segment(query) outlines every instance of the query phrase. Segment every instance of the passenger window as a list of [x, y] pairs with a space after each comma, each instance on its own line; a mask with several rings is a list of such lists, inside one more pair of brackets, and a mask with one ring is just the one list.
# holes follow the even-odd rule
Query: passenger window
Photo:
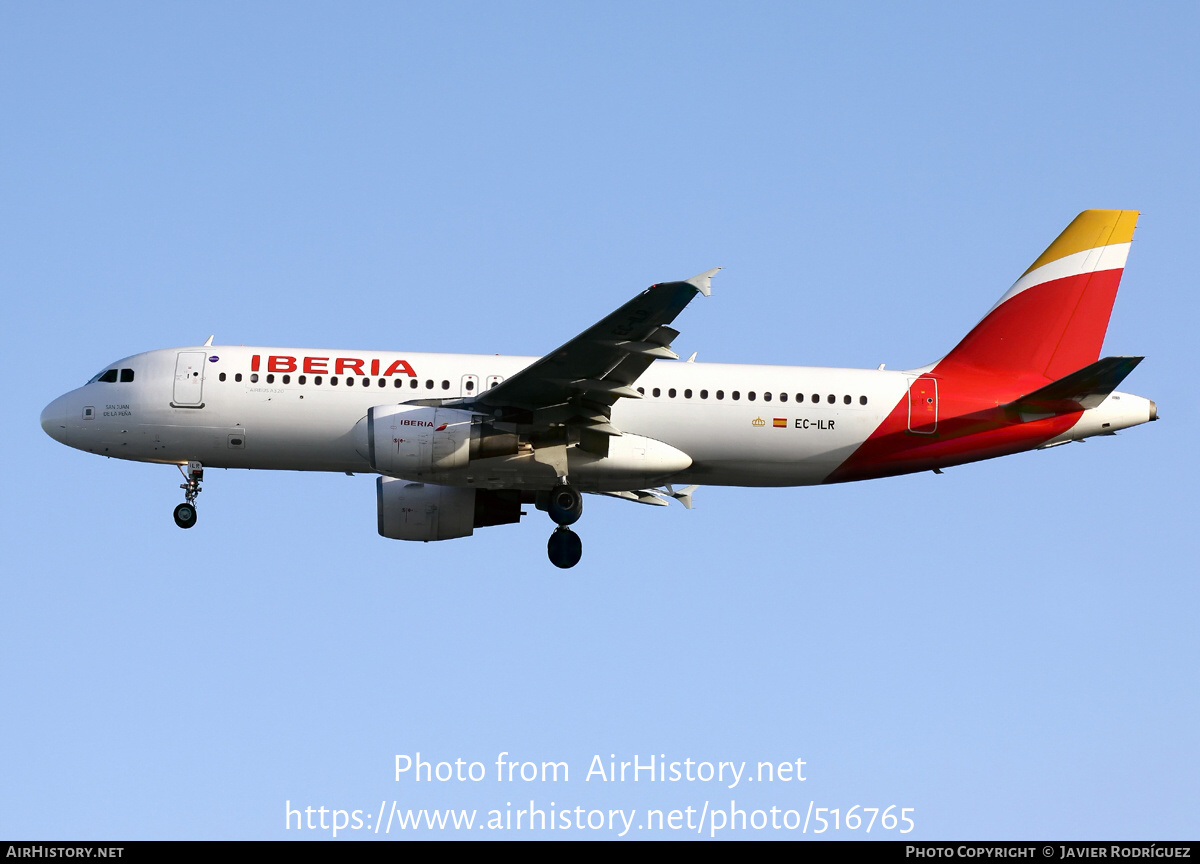
[[282, 378], [282, 383], [286, 385], [286, 384], [290, 384], [290, 375], [283, 375]]
[[692, 397], [692, 390], [688, 389], [685, 389], [684, 394], [684, 398], [687, 399], [691, 399]]
[[755, 401], [756, 397], [755, 391], [749, 391], [747, 394], [748, 401]]
[[338, 376], [330, 376], [330, 386], [337, 386], [338, 382]]
[[638, 393], [644, 396], [645, 394], [645, 388], [643, 387], [638, 387], [637, 390]]
[[410, 380], [410, 389], [418, 389], [418, 380], [414, 378]]
[[448, 380], [443, 380], [441, 383], [441, 388], [444, 390], [449, 390], [450, 384]]
[[432, 390], [434, 387], [434, 382], [432, 379], [428, 379], [425, 385], [427, 389]]
[[788, 400], [788, 394], [786, 393], [780, 393], [779, 398], [781, 402], [787, 402]]
[[705, 401], [708, 397], [708, 392], [705, 388], [700, 391], [700, 398]]
[[732, 400], [737, 401], [740, 399], [740, 391], [732, 391], [731, 396]]
[[815, 404], [820, 403], [820, 395], [815, 393], [811, 396], [811, 401]]
[[259, 377], [257, 373], [252, 373], [250, 379], [251, 383], [257, 383], [259, 379]]
[[652, 393], [653, 397], [657, 398], [661, 396], [661, 392], [660, 388], [653, 388]]
[[866, 396], [860, 396], [859, 399], [860, 405], [864, 405], [864, 406], [868, 404], [868, 401]]
[[847, 395], [846, 394], [843, 398], [843, 403], [847, 405], [851, 404], [852, 400], [851, 396]]
[[671, 387], [668, 391], [668, 396], [672, 399], [676, 397], [676, 389]]
[[307, 384], [307, 377], [304, 375], [299, 375], [297, 381], [298, 379], [298, 384], [303, 385]]
[[266, 383], [274, 383], [274, 375], [269, 373], [266, 377]]
[[804, 403], [804, 393], [797, 393], [795, 400], [798, 403]]
[[724, 396], [724, 391], [720, 390], [718, 390], [715, 395], [717, 400], [723, 400]]
[[828, 403], [831, 404], [835, 404], [836, 400], [836, 399], [835, 395], [831, 394], [829, 394], [827, 398]]
[[239, 384], [242, 380], [242, 373], [236, 373], [235, 376], [235, 382], [239, 382]]
[[223, 382], [226, 381], [226, 373], [223, 372], [218, 375], [219, 381]]
[[315, 376], [313, 381], [314, 385], [319, 386], [321, 385], [322, 381], [322, 376]]
[[772, 394], [769, 392], [764, 392], [763, 399], [764, 397], [764, 401], [770, 402], [772, 398]]
[[401, 379], [398, 378], [394, 380], [394, 388], [398, 388], [402, 387], [403, 383]]

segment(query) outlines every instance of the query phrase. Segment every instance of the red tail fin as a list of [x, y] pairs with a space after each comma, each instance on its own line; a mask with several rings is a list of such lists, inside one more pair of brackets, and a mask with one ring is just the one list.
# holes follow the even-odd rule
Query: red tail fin
[[974, 329], [935, 367], [938, 372], [948, 372], [965, 367], [974, 371], [1014, 377], [1038, 375], [1054, 381], [1097, 361], [1138, 218], [1137, 211], [1092, 210], [1081, 213], [1034, 263]]

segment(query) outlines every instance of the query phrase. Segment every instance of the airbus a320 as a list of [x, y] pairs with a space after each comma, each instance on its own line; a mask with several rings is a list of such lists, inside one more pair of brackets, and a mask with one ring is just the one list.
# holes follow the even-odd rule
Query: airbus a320
[[582, 543], [571, 527], [583, 513], [583, 492], [661, 506], [674, 499], [689, 508], [698, 485], [778, 487], [837, 483], [928, 471], [1104, 435], [1157, 419], [1156, 403], [1115, 389], [1143, 358], [1099, 355], [1137, 222], [1137, 212], [1093, 210], [1081, 213], [954, 348], [935, 364], [906, 371], [712, 364], [680, 360], [670, 347], [678, 334], [670, 325], [697, 294], [709, 295], [714, 270], [685, 281], [657, 283], [543, 358], [211, 345], [142, 352], [108, 365], [85, 384], [53, 400], [41, 414], [42, 429], [58, 442], [100, 456], [180, 466], [185, 500], [173, 512], [180, 528], [193, 528], [205, 467], [376, 474], [378, 533], [386, 538], [429, 542], [470, 536], [476, 528], [517, 523], [532, 504], [556, 523], [547, 548], [552, 564], [569, 569], [581, 559]]

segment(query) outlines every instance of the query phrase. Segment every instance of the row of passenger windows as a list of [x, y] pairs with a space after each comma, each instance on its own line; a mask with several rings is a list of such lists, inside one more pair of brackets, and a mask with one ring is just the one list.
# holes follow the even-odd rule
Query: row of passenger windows
[[[273, 384], [277, 382], [286, 385], [292, 383], [293, 376], [289, 374], [278, 375], [271, 373], [261, 376], [257, 373], [250, 373], [248, 383], [261, 383]], [[375, 379], [359, 376], [344, 376], [345, 386], [358, 386], [367, 387], [376, 386], [383, 388], [387, 387], [388, 378]], [[422, 383], [416, 378], [397, 378], [392, 379], [393, 387], [398, 389], [404, 386], [405, 379], [409, 382], [409, 389], [419, 389]], [[295, 375], [295, 380], [298, 385], [309, 384], [309, 375]], [[423, 389], [434, 390], [438, 385], [433, 379], [425, 379]], [[319, 386], [326, 381], [325, 376], [311, 376], [311, 383]], [[340, 380], [338, 376], [329, 376], [327, 380], [330, 386], [337, 386]], [[475, 382], [468, 380], [464, 386], [468, 394], [475, 389]], [[440, 389], [447, 392], [450, 388], [450, 380], [441, 380]], [[243, 382], [243, 373], [234, 373], [233, 382]], [[221, 372], [218, 377], [219, 382], [227, 381], [227, 373]]]
[[[798, 392], [794, 394], [794, 401], [798, 403], [810, 402], [817, 405], [823, 401], [829, 404], [836, 404], [840, 401], [847, 406], [854, 402], [852, 395], [843, 395], [839, 398], [836, 394], [823, 395], [819, 393], [806, 394]], [[740, 401], [743, 395], [740, 390], [733, 390], [728, 394], [731, 401]], [[760, 397], [756, 391], [748, 391], [744, 394], [747, 401], [755, 401]], [[772, 392], [762, 392], [761, 397], [764, 402], [770, 402], [777, 397]], [[713, 395], [718, 402], [726, 398], [726, 391], [717, 389]], [[791, 397], [787, 392], [779, 392], [777, 398], [779, 402], [788, 402]], [[676, 399], [679, 392], [674, 388], [670, 388], [666, 390], [667, 398]], [[685, 388], [682, 392], [682, 399], [693, 399], [693, 390]], [[698, 393], [701, 400], [708, 400], [711, 392], [704, 388]], [[662, 388], [652, 388], [651, 395], [655, 398], [661, 398], [663, 393]], [[858, 404], [866, 406], [869, 399], [864, 395], [858, 397]], [[642, 387], [637, 387], [638, 392], [645, 396], [646, 390]]]
[[99, 383], [115, 383], [119, 380], [122, 383], [134, 382], [134, 370], [127, 368], [118, 370], [114, 368], [103, 371], [87, 383], [101, 382]]
[[[853, 397], [849, 395], [838, 396], [834, 394], [806, 393], [794, 393], [794, 402], [801, 403], [853, 404]], [[383, 388], [387, 386], [387, 378], [374, 379], [358, 376], [345, 376], [345, 386], [377, 387]], [[102, 381], [116, 381], [117, 369], [108, 370], [96, 379]], [[121, 370], [121, 381], [133, 381], [133, 370]], [[738, 390], [732, 390], [728, 395], [731, 401], [740, 401], [744, 393]], [[434, 390], [439, 385], [432, 379], [425, 379], [423, 389]], [[744, 394], [747, 401], [756, 401], [759, 397], [758, 391], [748, 391]], [[287, 385], [292, 383], [292, 377], [289, 373], [278, 376], [280, 383]], [[776, 396], [773, 392], [762, 392], [761, 397], [764, 402], [772, 402]], [[276, 383], [276, 374], [269, 373], [262, 377], [267, 385]], [[779, 402], [787, 403], [792, 397], [789, 393], [779, 392], [777, 398]], [[726, 398], [725, 390], [717, 390], [711, 395], [719, 402]], [[394, 389], [404, 387], [405, 378], [394, 378], [392, 382]], [[697, 392], [700, 400], [710, 399], [710, 390], [702, 389]], [[415, 378], [408, 379], [410, 389], [419, 389], [422, 383]], [[295, 380], [298, 385], [308, 384], [308, 375], [298, 375]], [[650, 391], [653, 398], [662, 398], [663, 389], [655, 387]], [[666, 390], [667, 398], [675, 399], [679, 394], [675, 387]], [[319, 386], [324, 382], [325, 376], [312, 376], [312, 384]], [[681, 398], [693, 399], [693, 389], [684, 389]], [[249, 383], [260, 383], [260, 374], [250, 373]], [[329, 386], [338, 386], [339, 376], [328, 376]], [[447, 392], [450, 388], [450, 380], [441, 380], [440, 389]], [[868, 404], [868, 398], [864, 395], [858, 397], [858, 403], [864, 406]], [[474, 391], [474, 381], [467, 381], [465, 385], [467, 392]], [[243, 382], [243, 373], [235, 373], [232, 379], [236, 382]], [[221, 372], [218, 377], [221, 382], [227, 381], [227, 373]], [[645, 387], [637, 387], [638, 392], [644, 396], [646, 391]]]

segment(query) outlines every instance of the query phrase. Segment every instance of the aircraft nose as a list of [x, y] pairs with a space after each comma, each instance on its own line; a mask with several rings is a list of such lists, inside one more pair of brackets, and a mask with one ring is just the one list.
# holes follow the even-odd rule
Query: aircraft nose
[[45, 407], [42, 412], [40, 418], [41, 425], [46, 434], [60, 443], [66, 443], [65, 439], [68, 431], [68, 409], [65, 396], [60, 396]]

